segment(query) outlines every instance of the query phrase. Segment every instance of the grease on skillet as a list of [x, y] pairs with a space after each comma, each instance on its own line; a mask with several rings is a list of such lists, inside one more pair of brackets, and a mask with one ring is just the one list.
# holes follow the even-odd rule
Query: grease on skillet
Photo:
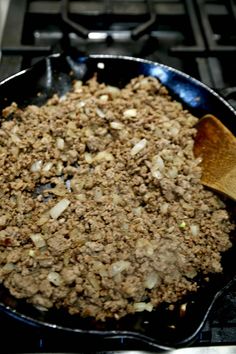
[[0, 131], [0, 181], [1, 185], [0, 216], [0, 280], [16, 298], [24, 298], [43, 311], [52, 307], [65, 308], [72, 314], [79, 314], [84, 317], [91, 316], [101, 321], [109, 317], [118, 319], [129, 313], [151, 311], [161, 303], [174, 303], [188, 293], [198, 290], [197, 275], [222, 272], [221, 253], [230, 248], [229, 232], [234, 228], [222, 200], [200, 184], [201, 171], [198, 160], [193, 155], [196, 118], [170, 97], [166, 89], [156, 79], [141, 76], [134, 79], [122, 89], [100, 84], [93, 77], [84, 86], [80, 81], [75, 82], [72, 91], [60, 98], [55, 95], [42, 107], [30, 106], [20, 110], [15, 102], [2, 111], [4, 119]]

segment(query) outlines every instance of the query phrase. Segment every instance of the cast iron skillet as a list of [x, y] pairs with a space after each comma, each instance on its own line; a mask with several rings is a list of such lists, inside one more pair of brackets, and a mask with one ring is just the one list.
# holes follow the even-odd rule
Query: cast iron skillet
[[[130, 340], [134, 343], [143, 344], [153, 349], [166, 349], [188, 345], [196, 339], [216, 299], [233, 283], [236, 272], [236, 245], [223, 255], [222, 261], [224, 270], [223, 274], [211, 276], [208, 283], [199, 278], [200, 289], [196, 294], [190, 294], [176, 305], [173, 311], [168, 309], [168, 304], [164, 304], [150, 314], [145, 312], [127, 316], [118, 321], [112, 320], [103, 323], [97, 322], [90, 318], [84, 319], [77, 316], [71, 316], [61, 310], [51, 310], [42, 313], [25, 302], [12, 298], [3, 286], [0, 290], [0, 309], [22, 321], [37, 326], [74, 333], [80, 339], [92, 340], [93, 345], [97, 342], [104, 343], [111, 341], [113, 350], [119, 349], [120, 338]], [[212, 113], [220, 119], [236, 134], [236, 113], [232, 107], [213, 91], [200, 82], [185, 74], [167, 66], [140, 59], [119, 56], [105, 55], [93, 55], [89, 57], [82, 57], [75, 53], [53, 55], [42, 60], [32, 67], [17, 74], [3, 81], [0, 85], [0, 109], [15, 101], [22, 107], [28, 104], [43, 104], [47, 98], [56, 92], [62, 95], [71, 88], [71, 81], [75, 78], [85, 81], [96, 73], [99, 81], [120, 87], [124, 86], [130, 79], [141, 74], [154, 76], [167, 86], [171, 94], [196, 116], [200, 117], [207, 113]], [[185, 314], [181, 309], [181, 304], [187, 304]], [[234, 204], [232, 203], [228, 206], [233, 214]]]

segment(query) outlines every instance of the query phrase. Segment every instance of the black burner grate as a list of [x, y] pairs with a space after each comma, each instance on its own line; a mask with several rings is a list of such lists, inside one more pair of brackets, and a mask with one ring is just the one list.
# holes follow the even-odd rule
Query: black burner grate
[[2, 49], [3, 55], [0, 70], [0, 80], [30, 65], [41, 57], [70, 45], [87, 54], [102, 53], [128, 55], [138, 57], [144, 57], [151, 60], [158, 61], [182, 70], [199, 79], [208, 85], [218, 90], [236, 86], [236, 79], [230, 70], [235, 61], [236, 51], [236, 30], [235, 21], [236, 5], [233, 0], [222, 1], [182, 0], [145, 0], [113, 1], [109, 0], [95, 1], [73, 1], [65, 0], [43, 1], [11, 0], [9, 12], [3, 36]]
[[95, 53], [122, 54], [145, 58], [165, 63], [187, 72], [214, 87], [214, 83], [209, 73], [208, 63], [205, 57], [207, 51], [206, 42], [203, 35], [196, 5], [193, 0], [177, 1], [133, 1], [70, 1], [66, 0], [58, 1], [24, 1], [11, 0], [9, 13], [3, 37], [3, 56], [0, 74], [0, 78], [6, 77], [22, 68], [30, 65], [41, 56], [48, 54], [58, 49], [58, 44], [65, 45], [62, 39], [68, 38], [71, 45], [88, 54]]

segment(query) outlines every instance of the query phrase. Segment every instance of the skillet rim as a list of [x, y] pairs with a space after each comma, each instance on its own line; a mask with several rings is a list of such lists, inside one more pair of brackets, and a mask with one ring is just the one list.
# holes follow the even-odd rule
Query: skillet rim
[[[189, 81], [201, 87], [217, 98], [219, 100], [236, 116], [236, 109], [229, 102], [213, 89], [201, 81], [186, 73], [180, 70], [168, 65], [154, 61], [149, 60], [138, 57], [127, 56], [123, 55], [105, 54], [91, 54], [87, 56], [81, 56], [80, 57], [78, 53], [78, 57], [81, 62], [89, 60], [90, 58], [95, 59], [115, 59], [126, 60], [155, 66], [164, 68], [171, 72], [183, 77]], [[38, 64], [48, 59], [55, 58], [59, 59], [64, 56], [67, 57], [71, 55], [64, 53], [57, 52], [42, 58], [38, 61], [32, 65], [20, 71], [15, 73], [4, 79], [0, 83], [0, 87], [17, 77], [24, 75], [29, 72]], [[162, 83], [161, 79], [160, 80]], [[180, 99], [181, 101], [181, 96]]]

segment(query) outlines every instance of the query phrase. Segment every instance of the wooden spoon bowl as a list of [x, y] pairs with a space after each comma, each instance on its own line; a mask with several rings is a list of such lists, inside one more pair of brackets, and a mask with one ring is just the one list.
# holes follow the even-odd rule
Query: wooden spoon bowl
[[194, 146], [194, 153], [196, 157], [201, 157], [202, 159], [201, 165], [202, 169], [202, 175], [201, 180], [202, 184], [218, 192], [222, 193], [232, 199], [236, 201], [236, 138], [215, 116], [208, 114], [199, 120], [196, 126], [197, 130]]

